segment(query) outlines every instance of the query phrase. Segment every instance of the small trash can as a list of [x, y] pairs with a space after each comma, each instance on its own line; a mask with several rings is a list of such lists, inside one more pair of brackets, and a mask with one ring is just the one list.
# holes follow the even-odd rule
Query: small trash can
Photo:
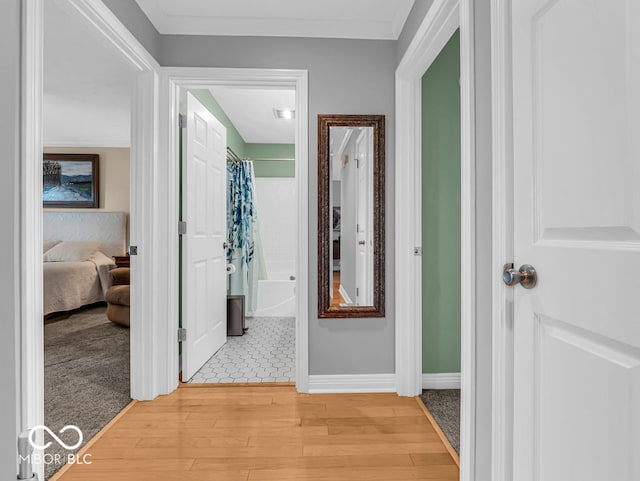
[[241, 336], [246, 332], [245, 323], [245, 310], [244, 305], [245, 295], [227, 295], [227, 336]]

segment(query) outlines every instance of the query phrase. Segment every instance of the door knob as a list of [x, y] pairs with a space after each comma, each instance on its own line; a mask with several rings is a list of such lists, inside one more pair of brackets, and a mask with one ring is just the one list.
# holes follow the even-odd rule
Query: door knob
[[505, 264], [503, 271], [503, 282], [508, 286], [512, 287], [519, 283], [526, 289], [531, 289], [536, 286], [537, 280], [537, 273], [534, 267], [528, 264], [522, 265], [519, 270], [514, 269], [514, 264]]

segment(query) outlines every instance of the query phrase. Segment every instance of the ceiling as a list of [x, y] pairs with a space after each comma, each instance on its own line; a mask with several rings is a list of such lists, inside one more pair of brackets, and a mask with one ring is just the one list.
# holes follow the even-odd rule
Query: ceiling
[[54, 1], [46, 1], [44, 15], [43, 135], [45, 146], [124, 147], [130, 146], [130, 125], [131, 97], [134, 75], [132, 68], [109, 48], [96, 38], [75, 19], [59, 8]]
[[295, 106], [295, 90], [267, 89], [261, 89], [242, 87], [222, 87], [218, 86], [209, 88], [212, 94], [243, 138], [248, 143], [272, 143], [295, 144], [295, 121], [275, 118], [273, 109], [288, 109], [293, 110]]
[[161, 34], [305, 37], [397, 40], [415, 0], [210, 0], [136, 0], [143, 11]]

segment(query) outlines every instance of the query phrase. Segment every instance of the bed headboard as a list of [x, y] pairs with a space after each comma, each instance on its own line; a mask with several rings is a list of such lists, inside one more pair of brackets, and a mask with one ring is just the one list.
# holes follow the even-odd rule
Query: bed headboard
[[125, 214], [121, 212], [43, 212], [43, 240], [79, 241], [97, 241], [101, 242], [100, 250], [107, 256], [124, 255], [126, 250], [126, 223]]

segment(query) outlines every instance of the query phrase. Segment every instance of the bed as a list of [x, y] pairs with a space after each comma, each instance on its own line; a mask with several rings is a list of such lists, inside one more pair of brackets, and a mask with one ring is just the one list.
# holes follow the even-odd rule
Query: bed
[[126, 235], [125, 214], [120, 212], [43, 212], [43, 267], [44, 315], [71, 310], [102, 301], [109, 286], [109, 271], [116, 265], [111, 256], [123, 255], [125, 251]]

